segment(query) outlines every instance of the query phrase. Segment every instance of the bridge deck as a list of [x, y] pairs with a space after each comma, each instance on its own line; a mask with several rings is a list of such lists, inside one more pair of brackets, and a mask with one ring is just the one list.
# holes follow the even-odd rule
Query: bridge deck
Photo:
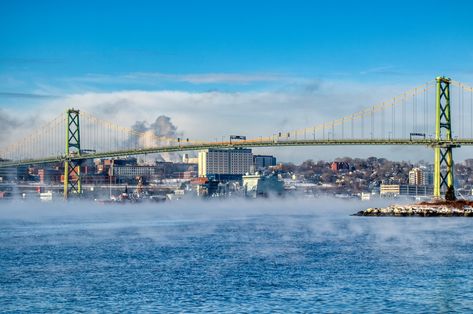
[[68, 160], [81, 160], [88, 159], [117, 157], [133, 155], [140, 155], [156, 153], [176, 152], [180, 152], [202, 150], [212, 148], [241, 148], [264, 147], [304, 146], [325, 146], [348, 145], [368, 146], [377, 145], [384, 145], [425, 146], [429, 147], [442, 146], [464, 146], [473, 145], [473, 139], [455, 139], [451, 141], [438, 141], [434, 139], [339, 139], [318, 139], [314, 140], [251, 140], [235, 142], [210, 142], [198, 144], [185, 144], [174, 146], [159, 147], [133, 150], [123, 150], [108, 152], [101, 152], [88, 154], [69, 156], [56, 156], [48, 158], [10, 161], [0, 162], [0, 168], [10, 167], [24, 165], [50, 163]]

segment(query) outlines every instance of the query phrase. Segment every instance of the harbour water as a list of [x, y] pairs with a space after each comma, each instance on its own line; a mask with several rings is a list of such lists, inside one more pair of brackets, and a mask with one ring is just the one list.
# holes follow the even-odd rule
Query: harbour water
[[328, 200], [305, 201], [201, 202], [143, 205], [98, 205], [91, 203], [64, 204], [0, 203], [0, 307], [3, 312], [126, 312], [383, 312], [464, 312], [473, 310], [473, 218], [354, 217], [349, 215], [366, 207], [365, 203]]

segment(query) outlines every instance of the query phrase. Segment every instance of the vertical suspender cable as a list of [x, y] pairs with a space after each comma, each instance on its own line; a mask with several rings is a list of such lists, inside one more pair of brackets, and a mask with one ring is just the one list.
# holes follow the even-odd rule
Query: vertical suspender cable
[[380, 118], [382, 119], [381, 124], [381, 138], [385, 139], [385, 107], [383, 102], [383, 108], [381, 114], [382, 117]]
[[361, 138], [364, 138], [364, 112], [362, 112], [361, 115]]
[[405, 137], [406, 135], [406, 108], [405, 99], [405, 95], [404, 93], [402, 100], [402, 137]]
[[353, 140], [354, 136], [354, 115], [352, 115], [351, 120], [351, 137]]
[[412, 119], [413, 123], [412, 127], [412, 131], [414, 132], [418, 131], [416, 129], [417, 120], [416, 122], [416, 114], [417, 108], [415, 100], [415, 94], [413, 94], [412, 97]]
[[395, 138], [396, 138], [396, 133], [395, 135], [396, 128], [395, 130], [396, 116], [396, 98], [394, 98], [393, 101], [392, 108], [392, 129], [391, 127], [392, 137]]
[[373, 139], [374, 135], [374, 108], [372, 108], [371, 111], [371, 139]]
[[465, 135], [465, 90], [462, 84], [462, 139]]
[[425, 123], [425, 134], [427, 135], [429, 131], [429, 124], [428, 107], [429, 107], [428, 100], [428, 88], [427, 86], [424, 92], [424, 105]]
[[426, 134], [427, 134], [427, 124], [426, 105], [426, 94], [427, 92], [425, 88], [423, 91], [423, 133]]
[[461, 136], [461, 86], [462, 85], [458, 86], [458, 100], [457, 104], [458, 112], [458, 119], [457, 126], [458, 124], [457, 134]]

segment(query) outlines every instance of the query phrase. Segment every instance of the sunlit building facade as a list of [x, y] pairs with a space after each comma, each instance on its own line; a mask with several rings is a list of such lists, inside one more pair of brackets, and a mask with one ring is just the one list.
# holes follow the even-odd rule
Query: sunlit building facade
[[214, 177], [218, 179], [226, 177], [231, 178], [236, 178], [240, 177], [244, 174], [250, 172], [253, 166], [253, 155], [251, 149], [208, 149], [199, 152], [198, 159], [198, 173], [199, 177]]

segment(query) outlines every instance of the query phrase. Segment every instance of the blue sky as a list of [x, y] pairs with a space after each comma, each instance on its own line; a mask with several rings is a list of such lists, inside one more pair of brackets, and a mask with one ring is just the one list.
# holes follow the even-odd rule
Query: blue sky
[[[0, 1], [0, 109], [11, 115], [22, 110], [32, 113], [70, 101], [70, 94], [83, 105], [98, 108], [107, 96], [115, 97], [117, 92], [133, 106], [135, 102], [126, 91], [175, 92], [199, 96], [203, 93], [216, 92], [223, 97], [218, 105], [214, 119], [222, 119], [234, 110], [234, 96], [257, 95], [263, 101], [274, 102], [274, 95], [303, 94], [316, 90], [341, 110], [351, 112], [403, 90], [443, 74], [468, 82], [473, 81], [473, 2], [467, 1], [296, 1], [286, 1]], [[186, 121], [187, 111], [163, 107], [153, 114], [166, 114], [183, 124], [179, 127], [186, 133], [198, 132]], [[314, 106], [305, 108], [303, 96], [299, 107], [301, 116]], [[346, 102], [346, 91], [360, 101]], [[338, 84], [343, 91], [338, 92], [332, 87]], [[179, 106], [180, 102], [172, 97], [171, 102]], [[99, 94], [102, 100], [93, 100], [95, 94]], [[208, 133], [224, 132], [213, 128]], [[322, 119], [333, 116], [321, 114]], [[242, 114], [239, 121], [245, 121]]]
[[[238, 1], [2, 1], [0, 5], [0, 75], [4, 78], [2, 92], [32, 92], [39, 89], [37, 85], [52, 82], [62, 88], [73, 88], [60, 80], [93, 75], [122, 75], [132, 73], [194, 74], [211, 73], [266, 74], [296, 77], [337, 78], [361, 81], [423, 81], [441, 73], [463, 77], [472, 71], [473, 49], [471, 12], [473, 8], [471, 1], [458, 1], [454, 4], [441, 1]], [[194, 89], [222, 88], [220, 82], [208, 84], [177, 84], [167, 81], [154, 85], [137, 82], [132, 84], [132, 88], [147, 89], [173, 88]], [[106, 81], [92, 87], [101, 90], [124, 89], [119, 83]], [[10, 84], [4, 81], [10, 77]]]

